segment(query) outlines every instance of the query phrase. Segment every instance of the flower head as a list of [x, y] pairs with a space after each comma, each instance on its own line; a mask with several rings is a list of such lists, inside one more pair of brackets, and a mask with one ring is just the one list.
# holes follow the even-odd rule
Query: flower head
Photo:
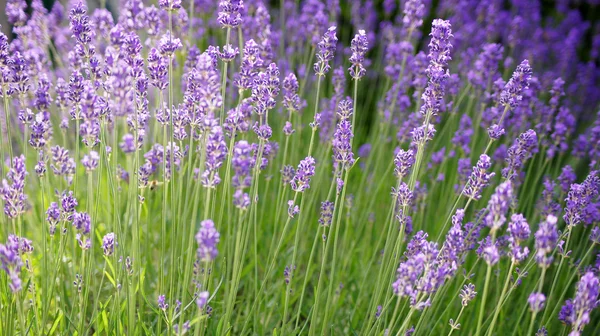
[[213, 260], [217, 257], [218, 253], [217, 245], [220, 239], [220, 234], [216, 229], [212, 220], [208, 219], [201, 222], [201, 226], [198, 232], [195, 237], [198, 244], [197, 257], [202, 261], [208, 262]]

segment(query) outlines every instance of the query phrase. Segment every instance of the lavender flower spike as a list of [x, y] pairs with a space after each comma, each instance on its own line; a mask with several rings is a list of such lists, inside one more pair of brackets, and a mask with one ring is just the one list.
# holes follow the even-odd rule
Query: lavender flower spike
[[523, 98], [523, 91], [529, 88], [529, 84], [532, 77], [532, 71], [530, 66], [528, 60], [523, 60], [513, 73], [511, 78], [505, 86], [500, 97], [500, 104], [506, 108], [515, 109]]
[[537, 136], [534, 130], [530, 129], [520, 135], [512, 146], [508, 150], [508, 155], [507, 159], [508, 166], [501, 171], [504, 178], [512, 180], [518, 174], [520, 169], [523, 165], [525, 160], [527, 160], [537, 149]]
[[290, 184], [292, 188], [295, 192], [302, 192], [311, 187], [309, 185], [311, 177], [315, 174], [315, 158], [309, 156], [302, 160], [299, 164], [294, 177], [291, 181]]
[[353, 79], [358, 80], [364, 76], [366, 72], [364, 66], [365, 54], [368, 49], [368, 43], [366, 34], [364, 30], [359, 30], [359, 33], [355, 35], [355, 36], [351, 42], [351, 46], [352, 54], [349, 60], [352, 65], [348, 69], [350, 74]]
[[2, 184], [0, 186], [0, 197], [4, 202], [4, 212], [8, 218], [15, 218], [22, 214], [25, 210], [25, 203], [27, 199], [27, 196], [24, 192], [25, 180], [27, 173], [25, 163], [25, 158], [22, 154], [21, 156], [15, 156], [12, 162], [12, 166], [8, 171], [6, 178], [2, 180]]
[[462, 194], [471, 199], [476, 200], [481, 199], [481, 191], [488, 185], [490, 180], [496, 173], [487, 173], [491, 166], [491, 160], [489, 156], [485, 154], [482, 154], [479, 159], [476, 166], [474, 166], [473, 170], [464, 189], [463, 188]]
[[426, 71], [429, 81], [427, 86], [421, 97], [423, 101], [420, 111], [424, 116], [436, 116], [440, 109], [445, 91], [446, 82], [450, 76], [446, 68], [451, 58], [450, 53], [453, 47], [449, 40], [453, 37], [450, 22], [439, 19], [435, 19], [432, 24], [432, 30], [430, 34], [431, 38], [429, 45], [429, 55], [428, 53], [429, 64]]
[[593, 272], [589, 271], [584, 274], [578, 284], [576, 294], [573, 300], [567, 300], [558, 318], [569, 323], [572, 325], [572, 332], [568, 335], [573, 336], [579, 336], [585, 326], [590, 322], [590, 313], [598, 304], [598, 298], [600, 290], [600, 282]]
[[494, 193], [491, 197], [488, 203], [488, 212], [484, 220], [486, 225], [491, 228], [492, 232], [497, 230], [506, 222], [505, 214], [508, 210], [511, 201], [513, 196], [512, 189], [512, 185], [510, 181], [505, 181], [497, 187]]
[[323, 76], [329, 71], [330, 67], [329, 63], [333, 58], [335, 53], [337, 41], [338, 41], [336, 34], [336, 26], [331, 26], [323, 36], [321, 40], [318, 44], [317, 61], [314, 65], [314, 69], [315, 73], [319, 76]]
[[197, 255], [199, 259], [206, 262], [214, 260], [218, 254], [217, 245], [220, 239], [220, 234], [216, 229], [212, 220], [208, 219], [201, 222], [201, 227], [195, 237], [198, 244]]

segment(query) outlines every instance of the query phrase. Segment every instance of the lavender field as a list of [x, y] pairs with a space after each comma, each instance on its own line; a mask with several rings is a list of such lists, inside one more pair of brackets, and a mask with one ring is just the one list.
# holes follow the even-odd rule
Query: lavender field
[[72, 1], [4, 0], [7, 35], [0, 33], [0, 204], [0, 335], [476, 335], [600, 335], [600, 117], [600, 3], [596, 0], [566, 1], [516, 0], [277, 0], [170, 0]]

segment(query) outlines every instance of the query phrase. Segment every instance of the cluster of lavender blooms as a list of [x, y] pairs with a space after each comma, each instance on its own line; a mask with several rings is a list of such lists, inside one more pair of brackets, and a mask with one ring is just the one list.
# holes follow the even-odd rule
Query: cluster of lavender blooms
[[6, 334], [122, 334], [193, 335], [303, 334], [418, 335], [439, 334], [494, 335], [599, 334], [600, 325], [600, 122], [600, 22], [586, 14], [600, 8], [596, 1], [466, 1], [283, 0], [279, 2], [231, 0], [126, 0], [118, 2], [6, 0], [7, 24], [0, 34], [0, 196], [0, 316]]

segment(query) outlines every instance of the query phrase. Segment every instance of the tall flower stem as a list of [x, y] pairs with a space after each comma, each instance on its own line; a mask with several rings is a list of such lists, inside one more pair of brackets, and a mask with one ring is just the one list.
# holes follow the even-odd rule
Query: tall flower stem
[[515, 261], [511, 261], [511, 264], [508, 271], [502, 291], [499, 298], [497, 302], [497, 304], [489, 329], [488, 327], [487, 335], [492, 335], [496, 322], [501, 310], [503, 300], [507, 292], [512, 272], [515, 266]]
[[[291, 275], [290, 280], [287, 284], [286, 287], [284, 306], [284, 310], [282, 322], [282, 332], [285, 332], [286, 328], [287, 319], [288, 311], [288, 305], [289, 295], [291, 291], [291, 286], [293, 281], [294, 275], [294, 269], [296, 261], [298, 247], [300, 235], [301, 228], [297, 224], [296, 226], [294, 244], [292, 256], [292, 260], [290, 268]], [[303, 216], [305, 197], [302, 197], [300, 204], [300, 209], [298, 221], [298, 224], [301, 223], [301, 217]]]
[[[461, 308], [458, 315], [457, 316], [455, 321], [453, 322], [456, 324], [458, 324], [458, 322], [464, 310], [465, 306], [461, 306]], [[456, 330], [458, 329], [454, 326], [451, 326], [451, 328], [448, 334], [448, 336], [451, 336], [455, 329]]]
[[[227, 80], [228, 68], [228, 63], [230, 62], [223, 62], [222, 82], [221, 87], [221, 93], [222, 101], [220, 115], [220, 122], [222, 125], [225, 117], [226, 93]], [[227, 26], [226, 31], [226, 40], [224, 48], [229, 46], [231, 28]]]
[[344, 186], [343, 188], [339, 206], [339, 210], [337, 212], [337, 222], [335, 223], [333, 241], [332, 262], [330, 279], [329, 288], [327, 299], [325, 307], [325, 312], [323, 325], [322, 330], [322, 334], [324, 334], [329, 320], [330, 315], [330, 311], [332, 304], [333, 295], [333, 291], [335, 280], [337, 257], [338, 243], [339, 233], [344, 206], [346, 197], [347, 185], [349, 173], [352, 167], [345, 168], [345, 165], [342, 165], [342, 171], [346, 170], [345, 171], [344, 178]]
[[[291, 217], [288, 216], [279, 240], [276, 247], [273, 255], [271, 259], [268, 264], [269, 264], [267, 271], [259, 289], [256, 295], [250, 308], [250, 311], [254, 311], [260, 299], [260, 293], [262, 293], [267, 282], [275, 266], [276, 261], [284, 241], [284, 239], [289, 229], [289, 226], [291, 222]], [[244, 334], [249, 320], [249, 316], [246, 318], [241, 331], [240, 334]], [[299, 192], [295, 192], [293, 200], [294, 204], [296, 202]]]
[[[482, 297], [479, 313], [477, 321], [476, 333], [475, 334], [476, 336], [480, 335], [483, 320], [483, 316], [485, 311], [485, 306], [487, 297], [487, 293], [489, 288], [489, 283], [491, 276], [492, 265], [488, 264], [487, 266], [486, 275]], [[492, 244], [495, 244], [495, 239], [496, 231], [492, 232]]]
[[[534, 327], [535, 321], [538, 312], [539, 311], [535, 310], [532, 312], [532, 316], [528, 329], [528, 331], [526, 335], [532, 335], [532, 332]], [[541, 293], [547, 268], [548, 267], [543, 266], [542, 271], [538, 285], [537, 290], [538, 293]]]
[[[552, 306], [550, 305], [555, 289], [557, 288], [557, 284], [559, 276], [561, 273], [562, 267], [566, 258], [564, 255], [561, 255], [561, 260], [558, 267], [554, 277], [546, 305], [548, 307]], [[572, 226], [568, 226], [567, 229], [567, 234], [565, 246], [564, 251], [568, 251], [568, 248], [570, 241], [572, 230]], [[542, 321], [546, 321], [546, 316], [550, 309], [546, 309], [542, 318]]]

